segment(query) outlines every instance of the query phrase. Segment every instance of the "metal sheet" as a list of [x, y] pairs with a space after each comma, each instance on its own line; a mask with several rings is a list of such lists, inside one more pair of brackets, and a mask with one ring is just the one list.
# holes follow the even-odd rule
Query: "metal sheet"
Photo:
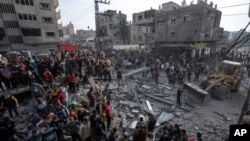
[[168, 113], [162, 112], [160, 116], [158, 118], [156, 122], [156, 126], [160, 126], [159, 125], [172, 119], [173, 118], [173, 114], [172, 113]]
[[153, 109], [149, 101], [147, 100], [146, 99], [146, 104], [149, 110], [152, 111], [153, 111]]

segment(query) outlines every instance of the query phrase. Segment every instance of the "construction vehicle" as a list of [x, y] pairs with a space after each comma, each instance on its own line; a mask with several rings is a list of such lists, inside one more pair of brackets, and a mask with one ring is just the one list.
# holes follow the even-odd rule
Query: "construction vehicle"
[[215, 73], [212, 74], [208, 76], [197, 85], [187, 82], [184, 84], [183, 91], [185, 92], [186, 96], [190, 98], [196, 102], [203, 105], [207, 103], [211, 100], [211, 96], [217, 99], [221, 100], [225, 99], [230, 92], [230, 90], [236, 92], [239, 90], [241, 79], [240, 75], [241, 63], [225, 60], [220, 63], [218, 68]]

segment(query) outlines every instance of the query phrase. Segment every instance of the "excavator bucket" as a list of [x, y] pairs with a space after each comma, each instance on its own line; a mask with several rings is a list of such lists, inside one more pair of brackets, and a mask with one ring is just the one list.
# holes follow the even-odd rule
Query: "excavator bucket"
[[184, 85], [183, 89], [184, 93], [183, 94], [197, 103], [201, 105], [203, 105], [207, 103], [211, 100], [211, 95], [206, 91], [202, 89], [198, 86], [188, 82], [187, 81]]

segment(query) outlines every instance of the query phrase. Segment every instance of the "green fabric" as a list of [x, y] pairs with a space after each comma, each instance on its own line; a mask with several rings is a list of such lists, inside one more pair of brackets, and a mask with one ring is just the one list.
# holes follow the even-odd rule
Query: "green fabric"
[[68, 107], [78, 106], [82, 106], [81, 105], [79, 102], [75, 101], [71, 101], [68, 103]]

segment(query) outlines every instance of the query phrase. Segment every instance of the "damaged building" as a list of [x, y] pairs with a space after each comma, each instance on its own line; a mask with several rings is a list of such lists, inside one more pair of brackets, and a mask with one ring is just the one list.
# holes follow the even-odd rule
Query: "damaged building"
[[182, 55], [184, 55], [187, 57], [194, 57], [208, 55], [216, 50], [217, 43], [221, 38], [222, 33], [223, 35], [223, 28], [220, 27], [221, 15], [221, 11], [217, 10], [217, 5], [214, 5], [212, 2], [208, 4], [207, 1], [198, 0], [197, 4], [193, 4], [193, 2], [189, 5], [187, 5], [185, 0], [179, 5], [171, 1], [163, 4], [159, 8], [158, 10], [152, 9], [147, 10], [142, 12], [138, 12], [133, 14], [133, 28], [131, 32], [131, 40], [132, 44], [138, 44], [145, 47], [150, 50], [160, 55], [167, 57], [166, 59], [171, 56], [177, 58]]
[[175, 58], [178, 56], [184, 55], [188, 57], [191, 57], [207, 55], [211, 52], [214, 52], [216, 49], [216, 43], [220, 40], [223, 30], [220, 26], [221, 16], [221, 11], [217, 10], [217, 5], [214, 6], [212, 2], [209, 4], [205, 1], [198, 0], [196, 5], [192, 3], [187, 6], [185, 0], [184, 0], [181, 6], [173, 2], [162, 4], [162, 8], [156, 12], [155, 21], [155, 51], [156, 51], [167, 56], [172, 56]]

